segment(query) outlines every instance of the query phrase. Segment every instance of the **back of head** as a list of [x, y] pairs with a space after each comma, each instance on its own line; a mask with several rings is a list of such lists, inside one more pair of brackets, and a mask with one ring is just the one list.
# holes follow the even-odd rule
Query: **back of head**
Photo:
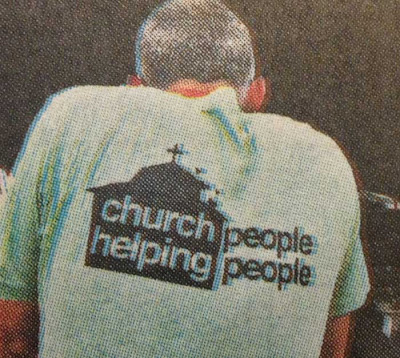
[[148, 86], [164, 89], [181, 80], [190, 79], [203, 83], [210, 83], [220, 81], [224, 81], [239, 89], [248, 87], [254, 78], [255, 74], [255, 61], [250, 32], [237, 16], [218, 0], [173, 0], [167, 2], [153, 13], [142, 26], [137, 39], [137, 72], [143, 79]]

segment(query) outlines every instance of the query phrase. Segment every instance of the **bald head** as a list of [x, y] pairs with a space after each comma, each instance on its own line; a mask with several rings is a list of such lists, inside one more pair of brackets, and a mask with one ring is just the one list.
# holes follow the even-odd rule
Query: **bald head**
[[149, 86], [164, 89], [181, 80], [190, 79], [203, 83], [209, 83], [221, 81], [227, 82], [238, 89], [247, 88], [253, 80], [255, 75], [255, 61], [251, 37], [249, 31], [236, 15], [218, 0], [172, 0], [165, 3], [150, 16], [141, 27], [137, 40], [137, 72]]

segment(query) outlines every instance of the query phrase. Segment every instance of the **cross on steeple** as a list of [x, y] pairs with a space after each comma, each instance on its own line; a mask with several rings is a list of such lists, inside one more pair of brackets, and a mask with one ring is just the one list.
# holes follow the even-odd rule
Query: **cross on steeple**
[[183, 145], [179, 145], [177, 144], [173, 147], [175, 148], [168, 149], [167, 152], [172, 154], [173, 156], [173, 162], [177, 162], [177, 160], [178, 156], [187, 154], [188, 152], [183, 150]]

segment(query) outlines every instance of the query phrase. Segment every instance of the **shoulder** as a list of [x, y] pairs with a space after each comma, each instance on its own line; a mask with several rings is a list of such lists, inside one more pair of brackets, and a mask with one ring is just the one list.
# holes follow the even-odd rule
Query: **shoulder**
[[246, 115], [248, 123], [255, 134], [258, 142], [269, 147], [272, 143], [278, 148], [284, 147], [291, 149], [293, 156], [295, 154], [315, 159], [318, 158], [322, 160], [330, 158], [333, 156], [341, 162], [348, 164], [345, 154], [338, 142], [326, 134], [314, 128], [309, 124], [295, 120], [291, 118], [274, 114], [252, 114]]
[[289, 165], [296, 166], [306, 177], [308, 172], [309, 176], [318, 177], [320, 181], [325, 181], [329, 187], [333, 187], [337, 190], [352, 194], [352, 196], [358, 196], [358, 192], [353, 170], [346, 152], [338, 142], [326, 134], [314, 128], [310, 125], [284, 116], [273, 114], [251, 114], [246, 116], [250, 127], [255, 135], [258, 142], [263, 152], [271, 152]]
[[267, 142], [274, 138], [279, 141], [285, 141], [292, 146], [294, 146], [300, 150], [315, 149], [326, 151], [335, 152], [340, 151], [338, 144], [329, 136], [314, 128], [309, 124], [295, 120], [291, 118], [275, 114], [251, 114], [246, 116], [259, 141], [263, 142]]
[[118, 98], [125, 92], [127, 92], [126, 87], [122, 86], [76, 86], [63, 89], [49, 96], [46, 102], [46, 106], [49, 107], [75, 105], [80, 104], [88, 106], [101, 103], [106, 99], [108, 103], [114, 101]]
[[77, 86], [64, 89], [50, 96], [47, 101], [49, 104], [58, 106], [63, 105], [70, 105], [83, 104], [89, 106], [95, 104], [102, 104], [103, 106], [112, 105], [116, 102], [120, 102], [144, 99], [150, 100], [155, 97], [159, 97], [162, 91], [155, 89], [141, 86], [137, 87], [125, 86], [93, 86], [89, 85], [87, 86]]
[[75, 117], [79, 117], [83, 121], [92, 119], [93, 115], [101, 118], [112, 118], [121, 112], [125, 112], [148, 109], [148, 103], [156, 105], [162, 96], [163, 92], [155, 89], [144, 87], [116, 86], [79, 86], [64, 89], [50, 96], [41, 112], [49, 114], [54, 117], [70, 116], [72, 110]]
[[113, 119], [117, 116], [119, 112], [133, 108], [137, 97], [137, 90], [121, 86], [78, 86], [64, 89], [48, 97], [45, 104], [37, 116], [34, 127], [50, 133], [57, 133], [66, 129], [81, 128], [96, 128], [100, 131], [112, 124]]

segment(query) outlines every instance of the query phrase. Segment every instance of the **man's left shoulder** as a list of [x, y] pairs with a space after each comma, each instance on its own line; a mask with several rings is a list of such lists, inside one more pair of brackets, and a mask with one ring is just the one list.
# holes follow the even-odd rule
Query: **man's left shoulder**
[[121, 86], [103, 86], [87, 85], [85, 86], [79, 86], [69, 87], [61, 90], [53, 94], [48, 98], [47, 102], [53, 106], [58, 105], [76, 105], [82, 104], [89, 105], [94, 102], [104, 102], [105, 99], [112, 100], [117, 96], [119, 96], [125, 87]]
[[49, 96], [44, 106], [38, 116], [38, 121], [33, 125], [48, 132], [58, 133], [66, 128], [71, 128], [78, 127], [83, 128], [102, 127], [107, 126], [107, 118], [112, 118], [122, 98], [126, 97], [126, 90], [121, 86], [77, 86], [64, 89]]

